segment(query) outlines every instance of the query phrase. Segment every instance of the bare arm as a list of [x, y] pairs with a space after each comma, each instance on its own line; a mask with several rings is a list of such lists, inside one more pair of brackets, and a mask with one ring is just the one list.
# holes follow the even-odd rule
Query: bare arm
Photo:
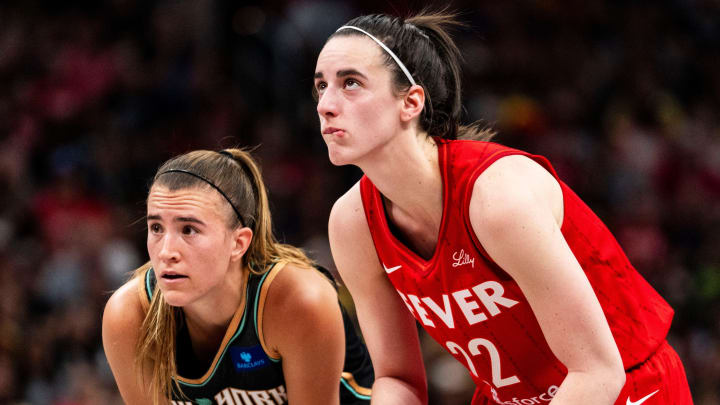
[[104, 350], [123, 400], [127, 404], [152, 404], [151, 396], [143, 387], [140, 377], [140, 373], [135, 364], [136, 346], [144, 316], [138, 292], [138, 285], [139, 279], [135, 278], [124, 285], [111, 296], [105, 307], [102, 324], [102, 336]]
[[363, 209], [358, 184], [336, 202], [330, 215], [329, 228], [330, 245], [335, 263], [355, 302], [359, 321], [372, 361], [376, 378], [372, 388], [371, 404], [427, 404], [427, 385], [415, 322], [387, 277], [378, 259], [370, 234]]
[[494, 261], [514, 278], [525, 295], [555, 356], [568, 368], [568, 373], [551, 404], [613, 404], [624, 384], [625, 376], [620, 355], [601, 307], [588, 280], [560, 231], [563, 215], [562, 194], [559, 184], [546, 170], [533, 161], [523, 156], [511, 156], [500, 159], [488, 168], [476, 181], [470, 206], [470, 219], [477, 237]]
[[263, 327], [267, 346], [281, 355], [283, 371], [289, 403], [300, 405], [325, 404], [339, 404], [339, 388], [345, 351], [344, 328], [336, 292], [330, 283], [317, 271], [288, 264], [277, 276], [271, 285], [265, 306]]

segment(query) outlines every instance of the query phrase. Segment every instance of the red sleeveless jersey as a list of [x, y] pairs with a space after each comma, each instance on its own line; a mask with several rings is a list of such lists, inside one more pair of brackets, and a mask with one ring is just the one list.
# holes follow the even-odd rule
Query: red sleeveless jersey
[[[543, 403], [551, 401], [568, 370], [553, 354], [525, 297], [515, 281], [491, 260], [475, 236], [469, 220], [469, 205], [475, 180], [485, 169], [499, 158], [510, 155], [524, 155], [538, 162], [557, 178], [556, 174], [547, 159], [493, 143], [474, 141], [450, 141], [436, 138], [443, 188], [443, 212], [438, 240], [433, 256], [426, 261], [395, 237], [389, 229], [381, 194], [367, 177], [363, 177], [360, 184], [363, 205], [376, 251], [388, 277], [412, 314], [431, 336], [467, 368], [479, 390], [473, 403], [481, 403], [482, 398], [499, 403]], [[673, 310], [633, 267], [608, 229], [568, 186], [558, 179], [563, 195], [564, 217], [561, 231], [589, 280], [603, 309], [627, 370], [647, 359], [665, 339], [673, 316]]]

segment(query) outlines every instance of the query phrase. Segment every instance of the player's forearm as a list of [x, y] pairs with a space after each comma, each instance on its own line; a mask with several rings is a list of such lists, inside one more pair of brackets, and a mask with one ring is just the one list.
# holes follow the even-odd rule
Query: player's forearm
[[625, 373], [617, 370], [602, 370], [604, 371], [586, 372], [569, 372], [550, 403], [552, 405], [586, 404], [591, 405], [611, 405], [615, 403], [625, 383]]
[[396, 404], [419, 405], [426, 405], [428, 400], [427, 397], [427, 385], [423, 382], [421, 383], [411, 384], [400, 379], [391, 377], [378, 377], [375, 381], [372, 387], [372, 392], [371, 405], [387, 405]]

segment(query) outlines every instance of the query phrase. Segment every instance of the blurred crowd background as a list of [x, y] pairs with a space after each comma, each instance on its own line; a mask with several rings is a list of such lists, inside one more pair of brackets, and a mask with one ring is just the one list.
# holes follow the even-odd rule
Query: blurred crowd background
[[[32, 0], [0, 2], [0, 320], [0, 404], [121, 404], [101, 347], [101, 315], [107, 298], [147, 256], [145, 249], [144, 202], [148, 182], [157, 167], [170, 156], [197, 148], [217, 149], [234, 145], [255, 146], [269, 189], [278, 238], [308, 249], [319, 262], [331, 267], [325, 227], [332, 202], [361, 176], [357, 169], [332, 167], [328, 162], [311, 93], [315, 59], [327, 36], [351, 17], [372, 12], [407, 13], [420, 8], [423, 2], [301, 0], [241, 2], [225, 0], [165, 1], [122, 0], [63, 2]], [[677, 311], [669, 339], [683, 359], [696, 404], [720, 404], [720, 3], [716, 0], [599, 1], [569, 2], [553, 0], [451, 1], [467, 26], [454, 34], [464, 55], [464, 95], [467, 122], [481, 119], [498, 131], [497, 142], [547, 156], [567, 183], [604, 219], [639, 270]], [[433, 405], [468, 404], [472, 390], [463, 369], [423, 337]]]

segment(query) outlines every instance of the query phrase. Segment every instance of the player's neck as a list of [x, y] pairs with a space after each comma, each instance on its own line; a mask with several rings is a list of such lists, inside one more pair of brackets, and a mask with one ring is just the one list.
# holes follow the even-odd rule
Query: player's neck
[[387, 207], [394, 211], [402, 211], [403, 217], [418, 223], [426, 224], [429, 230], [436, 230], [433, 234], [437, 233], [442, 215], [442, 180], [438, 160], [438, 149], [433, 139], [428, 137], [423, 133], [412, 136], [399, 136], [394, 139], [371, 160], [358, 165], [388, 201]]
[[219, 284], [213, 291], [209, 292], [202, 298], [183, 308], [188, 329], [193, 345], [202, 351], [206, 350], [213, 353], [217, 348], [224, 337], [229, 326], [238, 309], [246, 299], [244, 294], [247, 281], [248, 271], [242, 272], [239, 268], [228, 276], [226, 281]]

